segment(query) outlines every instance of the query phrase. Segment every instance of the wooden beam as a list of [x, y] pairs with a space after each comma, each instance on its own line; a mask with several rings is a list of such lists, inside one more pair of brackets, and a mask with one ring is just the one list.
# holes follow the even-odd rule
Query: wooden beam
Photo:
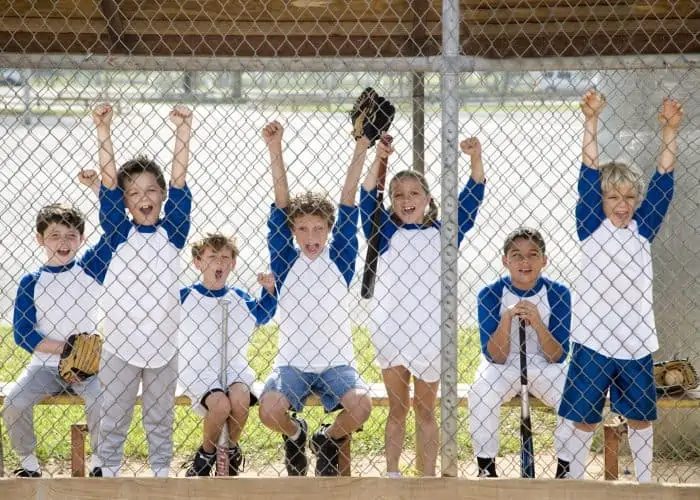
[[121, 44], [121, 39], [124, 32], [124, 26], [123, 17], [119, 5], [118, 0], [100, 0], [100, 9], [107, 24], [107, 29], [110, 41], [113, 48]]
[[330, 497], [357, 500], [371, 500], [389, 498], [409, 498], [413, 500], [481, 500], [515, 498], [522, 500], [588, 500], [697, 500], [700, 496], [700, 486], [686, 485], [636, 484], [596, 481], [568, 481], [505, 479], [490, 480], [437, 478], [390, 480], [383, 478], [236, 478], [222, 477], [213, 479], [171, 478], [105, 478], [101, 479], [77, 478], [28, 480], [14, 479], [0, 481], [0, 497], [5, 498], [20, 498], [30, 500], [103, 500], [107, 498], [127, 498], [133, 500], [183, 500], [193, 498], [205, 498], [209, 500], [242, 500], [275, 498], [281, 500], [300, 498], [307, 500], [326, 500]]

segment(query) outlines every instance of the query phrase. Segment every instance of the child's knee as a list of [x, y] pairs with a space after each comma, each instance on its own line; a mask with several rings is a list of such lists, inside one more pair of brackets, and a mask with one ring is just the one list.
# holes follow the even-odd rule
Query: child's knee
[[404, 420], [407, 418], [410, 408], [410, 400], [405, 400], [402, 398], [396, 398], [392, 399], [390, 396], [389, 401], [389, 418], [397, 420]]
[[6, 398], [2, 412], [5, 419], [16, 419], [26, 412], [30, 412], [33, 410], [34, 402], [29, 398], [23, 396], [21, 392], [16, 393], [10, 393]]
[[289, 405], [285, 398], [282, 394], [274, 392], [270, 392], [263, 395], [260, 401], [259, 410], [259, 416], [264, 425], [275, 427], [286, 415], [289, 408]]
[[597, 423], [593, 424], [590, 424], [578, 422], [574, 422], [574, 427], [578, 430], [584, 432], [594, 432], [596, 429], [598, 425]]
[[250, 406], [250, 393], [247, 387], [242, 384], [234, 384], [229, 388], [228, 398], [230, 405], [230, 411], [232, 415], [238, 417], [247, 416]]
[[371, 413], [372, 405], [371, 399], [368, 394], [355, 391], [351, 391], [342, 398], [342, 403], [344, 410], [352, 414], [354, 419], [359, 422], [365, 422], [369, 417]]
[[216, 419], [225, 419], [231, 411], [231, 405], [225, 393], [221, 392], [213, 392], [204, 400], [209, 416]]
[[418, 422], [431, 422], [435, 420], [435, 409], [434, 404], [428, 404], [418, 398], [414, 398], [413, 405], [414, 411]]

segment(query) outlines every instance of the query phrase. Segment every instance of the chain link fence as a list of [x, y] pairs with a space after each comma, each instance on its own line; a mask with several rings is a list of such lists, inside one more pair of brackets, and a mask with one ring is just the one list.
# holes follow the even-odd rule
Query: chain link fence
[[[91, 465], [121, 469], [121, 475], [184, 474], [208, 455], [228, 405], [237, 423], [226, 427], [245, 458], [242, 475], [280, 477], [301, 464], [293, 440], [281, 437], [299, 429], [276, 399], [251, 407], [241, 432], [241, 384], [226, 397], [210, 390], [221, 388], [222, 309], [217, 290], [230, 286], [226, 384], [238, 380], [260, 398], [265, 382], [292, 405], [311, 388], [325, 396], [297, 414], [327, 471], [342, 467], [346, 445], [340, 425], [315, 434], [339, 414], [333, 407], [350, 393], [341, 422], [353, 428], [350, 471], [356, 476], [441, 474], [472, 477], [489, 472], [493, 458], [499, 477], [521, 476], [520, 404], [500, 405], [520, 392], [518, 328], [498, 325], [520, 299], [537, 305], [539, 317], [561, 347], [553, 356], [547, 335], [528, 327], [529, 389], [544, 405], [531, 402], [536, 475], [554, 478], [558, 457], [574, 464], [580, 435], [563, 435], [556, 410], [571, 361], [573, 343], [593, 345], [613, 358], [611, 317], [625, 326], [653, 294], [653, 310], [630, 328], [624, 346], [656, 326], [659, 345], [653, 359], [687, 358], [698, 365], [698, 170], [698, 75], [695, 58], [699, 12], [694, 2], [501, 2], [496, 8], [483, 2], [297, 2], [285, 3], [72, 2], [6, 2], [0, 91], [2, 252], [0, 282], [0, 385], [4, 398], [2, 440], [5, 469], [41, 470], [46, 477], [70, 474], [70, 425], [87, 420], [91, 435], [109, 443]], [[359, 159], [349, 117], [355, 98], [369, 86], [396, 105], [385, 204], [398, 219], [384, 223], [374, 299], [359, 298], [367, 245], [373, 196], [353, 191], [361, 213], [335, 212], [346, 227], [326, 240], [289, 232], [285, 211], [270, 211], [276, 194], [270, 166], [279, 156], [261, 130], [276, 119], [284, 128], [282, 151], [291, 195], [316, 191], [337, 205], [353, 160], [362, 162], [359, 182], [371, 187], [375, 148]], [[608, 98], [596, 128], [601, 164], [615, 159], [641, 168], [645, 185], [657, 167], [664, 137], [658, 120], [664, 97], [674, 97], [685, 109], [678, 133], [674, 199], [655, 239], [634, 231], [643, 218], [620, 224], [624, 237], [604, 223], [590, 228], [601, 248], [592, 256], [580, 230], [587, 216], [576, 218], [584, 122], [579, 102], [590, 87]], [[98, 103], [112, 104], [111, 134], [117, 166], [143, 155], [164, 168], [166, 183], [181, 164], [172, 160], [178, 146], [168, 116], [177, 103], [194, 112], [186, 182], [192, 198], [189, 230], [167, 218], [187, 207], [164, 208], [147, 195], [128, 207], [138, 223], [165, 216], [165, 241], [116, 220], [104, 197], [78, 181], [79, 173], [99, 169], [98, 153], [107, 152], [90, 114]], [[76, 388], [96, 402], [93, 415], [76, 405], [33, 406], [43, 396], [64, 391], [54, 367], [66, 334], [76, 333], [87, 306], [74, 294], [82, 288], [106, 314], [97, 330], [115, 336], [118, 315], [141, 319], [123, 332], [125, 359], [115, 358], [108, 338], [98, 382]], [[653, 479], [671, 482], [700, 482], [700, 406], [692, 391], [660, 399], [653, 440]], [[39, 269], [73, 254], [47, 253], [52, 243], [37, 237], [36, 218], [40, 208], [53, 203], [74, 204], [85, 216], [85, 244], [78, 250], [101, 249], [87, 274], [106, 284], [107, 296], [84, 283], [59, 278], [68, 269]], [[615, 380], [610, 396], [614, 401], [619, 384], [631, 403], [615, 407], [631, 419], [633, 451], [622, 441], [620, 476], [635, 480], [635, 457], [647, 456], [652, 442], [632, 427], [644, 411], [645, 368], [615, 368], [598, 364], [571, 379], [590, 406], [595, 383], [590, 372], [641, 370]], [[272, 371], [299, 352], [337, 367], [340, 352], [349, 352], [356, 372], [334, 373], [334, 380]], [[576, 327], [569, 343], [567, 319], [589, 287], [609, 300], [577, 309], [577, 315], [603, 321], [609, 337], [596, 325], [585, 339]], [[133, 334], [149, 324], [158, 333], [178, 307], [162, 307], [182, 287], [179, 336], [158, 344]], [[604, 477], [603, 426], [597, 426], [586, 465], [586, 478]], [[238, 255], [226, 262], [229, 246], [209, 242], [197, 258], [191, 249], [213, 232], [235, 238]], [[461, 153], [457, 143], [472, 136], [479, 140], [486, 183], [482, 201], [477, 156]], [[441, 225], [418, 228], [428, 194], [438, 203]], [[257, 275], [272, 272], [278, 300], [273, 318]], [[603, 184], [603, 195], [584, 191], [585, 208], [614, 220], [614, 210], [596, 205], [611, 190]], [[507, 235], [525, 225], [543, 234], [546, 253], [529, 234], [504, 250]], [[23, 296], [31, 306], [19, 308], [36, 341], [33, 345], [12, 326]], [[500, 328], [510, 353], [502, 359], [484, 344]], [[30, 355], [44, 336], [58, 340], [53, 355]], [[131, 420], [127, 378], [144, 398]], [[417, 178], [392, 183], [395, 174], [406, 169], [423, 173], [428, 193]], [[192, 408], [182, 395], [208, 402], [209, 425], [202, 423], [203, 407]], [[572, 290], [573, 303], [567, 306], [562, 289], [535, 279], [541, 275]], [[173, 360], [179, 360], [177, 400], [172, 393]], [[173, 458], [169, 460], [169, 418], [173, 418]], [[650, 333], [638, 352], [654, 351]], [[647, 245], [653, 239], [653, 281]], [[323, 368], [310, 362], [300, 367], [314, 373]], [[631, 288], [618, 289], [620, 271]], [[307, 448], [311, 475], [317, 459]], [[292, 240], [302, 247], [300, 256], [288, 246]], [[353, 251], [355, 215], [359, 248]], [[524, 295], [517, 282], [535, 287]], [[124, 248], [141, 248], [127, 259]], [[606, 403], [603, 418], [615, 417]], [[367, 412], [365, 390], [374, 403]]]

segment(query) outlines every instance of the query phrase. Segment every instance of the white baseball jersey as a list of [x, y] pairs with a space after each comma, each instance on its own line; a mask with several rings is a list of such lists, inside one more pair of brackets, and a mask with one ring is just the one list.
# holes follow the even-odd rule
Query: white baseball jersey
[[[439, 381], [441, 368], [440, 355], [441, 346], [440, 335], [440, 247], [440, 222], [427, 226], [412, 224], [398, 225], [382, 205], [380, 215], [379, 257], [377, 267], [377, 274], [370, 316], [370, 327], [379, 365], [383, 369], [396, 366], [405, 366], [415, 376], [427, 382]], [[473, 227], [484, 192], [485, 185], [469, 179], [459, 198], [458, 223], [458, 245], [462, 242], [467, 231]], [[372, 215], [377, 207], [377, 191], [368, 192], [361, 189], [361, 212], [365, 237], [370, 238], [372, 223]]]
[[37, 352], [35, 348], [45, 338], [64, 341], [71, 335], [81, 333], [97, 333], [97, 303], [103, 289], [76, 261], [64, 266], [42, 266], [38, 271], [25, 275], [20, 282], [15, 302], [13, 323], [15, 340], [18, 345], [32, 354], [30, 365], [58, 366], [61, 355]]
[[275, 361], [276, 366], [292, 366], [303, 371], [319, 373], [333, 366], [350, 365], [354, 364], [354, 354], [349, 317], [350, 308], [348, 288], [354, 274], [358, 249], [357, 232], [358, 208], [340, 205], [338, 212], [338, 219], [333, 229], [331, 242], [317, 258], [310, 260], [294, 246], [293, 237], [287, 221], [287, 213], [273, 205], [268, 223], [269, 229], [269, 245], [271, 256], [271, 268], [275, 276], [278, 293], [279, 329], [279, 352]]
[[578, 186], [579, 198], [576, 209], [578, 237], [581, 242], [580, 273], [574, 285], [574, 307], [572, 339], [606, 356], [622, 359], [639, 359], [656, 351], [659, 347], [653, 309], [653, 278], [651, 243], [659, 231], [673, 195], [673, 174], [653, 174], [644, 199], [627, 228], [617, 228], [604, 215], [602, 205], [603, 196], [599, 171], [582, 165]]
[[105, 297], [101, 305], [105, 313], [104, 330], [105, 341], [104, 348], [133, 366], [155, 368], [166, 365], [178, 351], [178, 327], [180, 319], [180, 303], [179, 299], [180, 251], [184, 246], [190, 225], [191, 195], [187, 187], [180, 189], [171, 186], [165, 206], [165, 217], [152, 226], [137, 225], [127, 217], [121, 188], [109, 190], [102, 186], [100, 192], [100, 220], [104, 234], [96, 246], [89, 250], [85, 258], [86, 268], [105, 288]]

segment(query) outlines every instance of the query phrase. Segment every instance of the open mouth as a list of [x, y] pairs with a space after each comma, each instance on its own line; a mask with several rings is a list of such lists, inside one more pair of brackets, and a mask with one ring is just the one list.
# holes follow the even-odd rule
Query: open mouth
[[318, 244], [308, 244], [304, 246], [307, 252], [307, 253], [312, 254], [312, 255], [318, 253], [320, 250], [320, 245]]
[[215, 270], [214, 275], [216, 280], [219, 281], [223, 276], [223, 270]]
[[68, 249], [58, 249], [56, 252], [59, 256], [64, 258], [69, 256], [70, 254], [70, 250]]
[[416, 210], [416, 207], [414, 206], [405, 206], [407, 207], [403, 207], [402, 212], [405, 216], [410, 216], [414, 214]]
[[143, 204], [139, 206], [139, 211], [143, 216], [147, 218], [151, 216], [152, 213], [154, 208], [153, 205], [149, 204]]

